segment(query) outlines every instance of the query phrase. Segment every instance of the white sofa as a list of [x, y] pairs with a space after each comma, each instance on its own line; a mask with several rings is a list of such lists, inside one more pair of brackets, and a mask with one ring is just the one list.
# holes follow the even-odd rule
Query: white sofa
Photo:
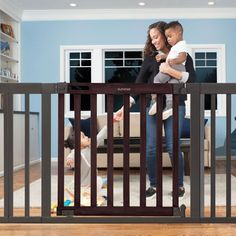
[[[204, 163], [205, 167], [210, 167], [210, 152], [211, 148], [210, 137], [210, 127], [209, 125], [205, 125], [205, 129], [204, 150]], [[140, 117], [139, 113], [130, 113], [130, 137], [139, 137], [140, 135]], [[107, 154], [105, 153], [98, 153], [97, 156], [97, 164], [98, 168], [106, 168], [107, 166]], [[140, 163], [140, 154], [138, 153], [130, 153], [130, 167], [139, 167]], [[114, 137], [123, 137], [123, 120], [122, 122], [118, 122], [114, 123]], [[114, 167], [118, 168], [123, 167], [123, 154], [121, 153], [114, 153]], [[97, 116], [97, 125], [98, 131], [105, 125], [107, 124], [107, 116], [106, 114], [102, 114]], [[167, 153], [163, 153], [163, 167], [170, 167], [171, 165], [170, 160]], [[68, 136], [68, 134], [71, 128], [71, 126], [66, 126], [65, 129], [65, 140]], [[66, 148], [65, 149], [65, 157], [67, 156], [70, 151], [70, 149]]]

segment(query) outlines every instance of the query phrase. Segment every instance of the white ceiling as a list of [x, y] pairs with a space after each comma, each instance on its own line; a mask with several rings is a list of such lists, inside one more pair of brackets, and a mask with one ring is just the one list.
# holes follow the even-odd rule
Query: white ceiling
[[[72, 9], [68, 4], [72, 2], [77, 3], [77, 7], [73, 8], [74, 9], [137, 9], [170, 8], [232, 8], [236, 7], [236, 0], [214, 0], [216, 5], [212, 6], [208, 6], [208, 0], [7, 0], [10, 2], [16, 7], [22, 11], [27, 10], [41, 10], [64, 9]], [[137, 2], [144, 2], [147, 4], [143, 7], [140, 7]]]

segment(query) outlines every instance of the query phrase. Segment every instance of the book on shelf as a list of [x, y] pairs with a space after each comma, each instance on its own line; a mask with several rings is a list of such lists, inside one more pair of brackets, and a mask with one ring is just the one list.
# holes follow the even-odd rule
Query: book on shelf
[[4, 41], [0, 41], [0, 43], [1, 53], [5, 55], [9, 56], [10, 52], [10, 47], [9, 43]]
[[11, 25], [3, 23], [1, 23], [1, 31], [6, 34], [13, 38], [15, 38], [13, 29]]

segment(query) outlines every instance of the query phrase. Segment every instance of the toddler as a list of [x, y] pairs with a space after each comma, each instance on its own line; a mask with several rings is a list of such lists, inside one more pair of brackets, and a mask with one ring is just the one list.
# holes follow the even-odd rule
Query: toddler
[[[91, 182], [91, 146], [90, 148], [91, 143], [91, 139], [86, 136], [82, 131], [81, 134], [81, 144], [80, 142], [81, 148], [81, 186], [90, 186]], [[71, 168], [74, 168], [74, 158], [75, 154], [74, 143], [73, 139], [74, 139], [73, 135], [68, 137], [68, 138], [65, 142], [65, 147], [70, 147], [72, 150], [66, 159], [66, 165]], [[97, 146], [99, 146], [103, 141], [107, 134], [107, 126], [104, 126], [97, 135]]]

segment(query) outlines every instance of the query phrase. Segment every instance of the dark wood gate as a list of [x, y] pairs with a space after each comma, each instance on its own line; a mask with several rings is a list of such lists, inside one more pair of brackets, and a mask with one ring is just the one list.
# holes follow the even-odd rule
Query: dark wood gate
[[[157, 137], [157, 147], [162, 147], [163, 140], [162, 133], [162, 116], [163, 98], [164, 94], [173, 94], [173, 90], [172, 85], [155, 85], [151, 88], [146, 89], [142, 84], [69, 84], [67, 92], [61, 92], [59, 95], [59, 147], [58, 154], [59, 158], [58, 169], [58, 206], [57, 211], [58, 215], [91, 215], [128, 216], [181, 216], [177, 193], [178, 189], [178, 95], [173, 95], [173, 191], [172, 206], [163, 206], [163, 189], [162, 182], [163, 178], [162, 163], [162, 148], [157, 148], [157, 184], [156, 205], [151, 207], [146, 205], [146, 197], [145, 193], [146, 189], [146, 117], [147, 95], [153, 94], [157, 94], [157, 130], [155, 130]], [[64, 105], [65, 93], [71, 94], [74, 98], [75, 124], [74, 122], [75, 134], [75, 164], [74, 187], [74, 206], [65, 206], [64, 203], [64, 143]], [[91, 197], [90, 206], [82, 206], [80, 199], [81, 190], [80, 171], [80, 141], [81, 97], [84, 94], [90, 95], [91, 109]], [[129, 166], [130, 140], [129, 134], [130, 126], [129, 112], [130, 106], [130, 95], [140, 95], [140, 177], [140, 205], [135, 207], [130, 205], [130, 170]], [[107, 125], [108, 129], [107, 148], [107, 202], [106, 206], [97, 206], [97, 146], [96, 142], [97, 128], [97, 94], [102, 94], [106, 96], [107, 102]], [[123, 206], [114, 206], [114, 185], [113, 181], [114, 177], [113, 156], [114, 151], [113, 138], [113, 107], [115, 95], [122, 95], [124, 106], [124, 126], [123, 149]]]

